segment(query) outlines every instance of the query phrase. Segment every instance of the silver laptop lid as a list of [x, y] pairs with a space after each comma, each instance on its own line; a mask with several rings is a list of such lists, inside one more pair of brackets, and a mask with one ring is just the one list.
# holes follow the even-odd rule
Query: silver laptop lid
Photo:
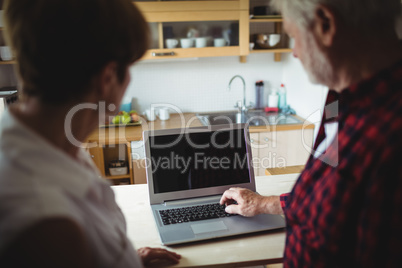
[[143, 136], [147, 166], [146, 171], [151, 204], [160, 204], [164, 202], [189, 198], [202, 197], [221, 194], [230, 187], [243, 187], [255, 191], [255, 184], [248, 127], [246, 124], [231, 124], [229, 125], [219, 125], [203, 127], [144, 131]]

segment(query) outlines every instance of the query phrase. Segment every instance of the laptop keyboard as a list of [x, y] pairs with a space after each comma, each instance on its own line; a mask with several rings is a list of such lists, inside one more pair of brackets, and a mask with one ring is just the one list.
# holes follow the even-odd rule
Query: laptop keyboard
[[225, 205], [220, 205], [219, 203], [210, 204], [193, 206], [174, 209], [158, 210], [161, 217], [162, 221], [164, 225], [175, 224], [186, 222], [203, 220], [215, 218], [220, 218], [234, 216], [237, 214], [229, 214], [225, 212]]

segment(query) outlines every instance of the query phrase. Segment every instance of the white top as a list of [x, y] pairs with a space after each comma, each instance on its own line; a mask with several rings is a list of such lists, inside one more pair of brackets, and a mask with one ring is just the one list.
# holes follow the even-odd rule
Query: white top
[[43, 220], [55, 217], [63, 217], [77, 222], [86, 235], [98, 267], [142, 267], [140, 259], [126, 235], [126, 223], [123, 215], [115, 200], [115, 196], [109, 185], [99, 174], [87, 153], [82, 148], [79, 153], [79, 161], [75, 160], [17, 121], [9, 112], [5, 110], [0, 126], [0, 254], [9, 243], [29, 227]]

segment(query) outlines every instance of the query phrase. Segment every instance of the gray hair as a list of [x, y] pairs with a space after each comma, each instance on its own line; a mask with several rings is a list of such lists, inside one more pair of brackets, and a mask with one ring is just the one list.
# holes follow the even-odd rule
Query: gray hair
[[364, 30], [371, 27], [380, 28], [395, 22], [396, 18], [401, 14], [401, 6], [402, 0], [271, 0], [271, 5], [276, 9], [282, 13], [284, 17], [297, 24], [305, 30], [310, 26], [314, 18], [317, 6], [321, 4], [331, 8], [339, 17], [343, 22], [349, 26], [359, 30]]

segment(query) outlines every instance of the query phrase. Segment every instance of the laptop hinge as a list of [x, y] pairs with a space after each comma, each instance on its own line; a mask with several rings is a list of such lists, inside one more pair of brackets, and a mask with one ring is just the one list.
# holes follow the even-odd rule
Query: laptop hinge
[[221, 195], [216, 195], [204, 197], [192, 198], [185, 199], [179, 200], [174, 200], [166, 201], [161, 205], [168, 206], [181, 206], [185, 205], [188, 206], [193, 204], [208, 203], [219, 202], [220, 199], [222, 195], [220, 194]]

